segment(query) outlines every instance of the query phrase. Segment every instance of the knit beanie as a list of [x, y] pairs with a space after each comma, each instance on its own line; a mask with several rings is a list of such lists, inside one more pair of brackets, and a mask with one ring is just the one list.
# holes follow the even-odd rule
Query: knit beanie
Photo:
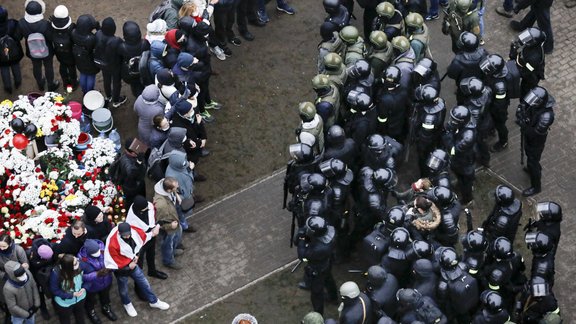
[[156, 77], [159, 84], [165, 86], [169, 86], [174, 85], [174, 78], [172, 74], [168, 68], [163, 68], [158, 71]]
[[52, 20], [52, 26], [56, 29], [65, 29], [67, 28], [71, 25], [72, 21], [70, 17], [69, 18], [69, 13], [67, 7], [63, 5], [58, 5], [54, 10], [53, 16], [51, 20]]
[[153, 104], [157, 102], [160, 95], [160, 93], [159, 88], [155, 85], [148, 85], [143, 91], [141, 96], [142, 96], [143, 101], [147, 104]]
[[160, 35], [164, 35], [167, 31], [167, 26], [166, 21], [165, 21], [161, 19], [157, 19], [152, 22], [147, 24], [147, 32], [150, 34]]
[[101, 212], [101, 210], [99, 207], [92, 205], [91, 205], [87, 207], [84, 212], [86, 222], [90, 224], [93, 224], [95, 219], [96, 219]]
[[38, 246], [37, 253], [39, 257], [45, 260], [49, 260], [51, 259], [53, 255], [53, 251], [49, 245], [44, 244], [39, 247]]
[[97, 253], [100, 249], [100, 247], [97, 241], [93, 239], [89, 239], [85, 241], [84, 246], [85, 249], [87, 254], [90, 255]]
[[114, 19], [110, 17], [108, 17], [104, 19], [101, 24], [101, 29], [104, 34], [108, 36], [112, 36], [114, 35], [116, 31], [116, 27]]
[[39, 2], [34, 1], [30, 1], [26, 6], [25, 10], [27, 15], [39, 15], [43, 13], [42, 7]]
[[146, 198], [140, 195], [139, 195], [134, 198], [134, 200], [133, 204], [131, 208], [133, 213], [139, 218], [143, 221], [147, 223], [148, 221], [148, 216], [147, 218], [148, 211], [144, 211], [142, 210], [148, 207], [148, 202]]
[[118, 225], [118, 231], [120, 235], [132, 234], [131, 233], [131, 227], [129, 223], [123, 222]]
[[175, 109], [178, 114], [182, 116], [187, 114], [192, 108], [192, 104], [186, 100], [179, 100], [175, 105]]

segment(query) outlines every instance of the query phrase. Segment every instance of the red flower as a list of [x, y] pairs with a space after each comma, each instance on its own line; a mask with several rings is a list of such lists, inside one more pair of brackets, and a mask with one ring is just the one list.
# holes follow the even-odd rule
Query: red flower
[[51, 127], [51, 131], [54, 132], [56, 132], [58, 130], [58, 126], [56, 124], [55, 126]]
[[12, 129], [7, 128], [5, 131], [5, 134], [10, 134], [11, 130]]
[[54, 219], [52, 218], [46, 218], [44, 222], [46, 224], [50, 224], [54, 222]]

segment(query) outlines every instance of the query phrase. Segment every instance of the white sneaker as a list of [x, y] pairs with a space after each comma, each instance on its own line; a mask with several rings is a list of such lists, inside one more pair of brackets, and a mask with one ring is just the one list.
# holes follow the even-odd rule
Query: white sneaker
[[157, 308], [161, 310], [166, 310], [170, 308], [169, 304], [158, 299], [156, 303], [149, 303], [150, 307], [155, 308]]
[[125, 304], [124, 307], [127, 313], [130, 317], [135, 317], [137, 316], [137, 312], [134, 307], [132, 303], [128, 303], [130, 304]]
[[218, 46], [213, 46], [215, 47], [210, 47], [210, 50], [219, 60], [224, 61], [226, 58], [226, 56], [223, 49], [222, 48]]

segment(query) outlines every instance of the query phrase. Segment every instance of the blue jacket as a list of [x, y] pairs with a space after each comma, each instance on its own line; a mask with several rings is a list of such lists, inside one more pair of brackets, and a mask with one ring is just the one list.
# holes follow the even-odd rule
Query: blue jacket
[[81, 273], [75, 276], [73, 280], [74, 282], [74, 290], [64, 290], [61, 286], [60, 277], [59, 279], [60, 266], [55, 266], [50, 276], [50, 289], [54, 296], [54, 300], [59, 306], [64, 307], [69, 307], [81, 301], [86, 297], [86, 293], [79, 297], [74, 297], [73, 292], [79, 291], [83, 286], [82, 274]]
[[80, 266], [83, 272], [82, 277], [85, 287], [88, 292], [98, 292], [110, 286], [112, 282], [112, 272], [110, 272], [104, 276], [98, 276], [97, 271], [101, 269], [105, 268], [104, 259], [104, 254], [105, 244], [101, 241], [97, 240], [100, 247], [101, 254], [97, 259], [87, 254], [85, 247], [82, 247], [77, 257], [80, 261]]

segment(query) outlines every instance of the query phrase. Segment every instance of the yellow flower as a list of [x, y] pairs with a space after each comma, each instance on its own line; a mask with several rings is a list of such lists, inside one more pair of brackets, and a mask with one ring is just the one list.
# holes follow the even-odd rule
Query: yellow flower
[[11, 101], [7, 99], [3, 100], [0, 104], [0, 105], [4, 106], [5, 104], [8, 108], [12, 108], [13, 106], [13, 105], [12, 101]]
[[45, 190], [42, 190], [40, 193], [40, 198], [44, 198], [45, 194]]
[[59, 95], [60, 96], [54, 97], [55, 102], [60, 103], [64, 100], [64, 97], [63, 97]]
[[44, 135], [41, 129], [42, 128], [38, 128], [37, 130], [36, 137], [42, 137]]
[[65, 200], [67, 201], [75, 199], [77, 197], [73, 194], [69, 194], [71, 195], [66, 196]]

